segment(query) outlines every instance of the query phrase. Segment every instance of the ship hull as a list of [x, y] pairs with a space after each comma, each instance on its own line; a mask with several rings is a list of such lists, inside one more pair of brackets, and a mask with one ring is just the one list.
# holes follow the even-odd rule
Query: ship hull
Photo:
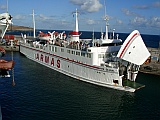
[[[37, 48], [29, 46], [24, 45], [20, 45], [20, 53], [24, 54], [26, 57], [34, 61], [52, 69], [71, 77], [76, 79], [82, 81], [97, 85], [101, 86], [125, 91], [133, 92], [137, 89], [126, 86], [123, 86], [122, 83], [121, 77], [119, 76], [118, 69], [112, 68], [105, 70], [102, 68], [86, 64], [68, 58], [60, 55], [60, 53], [58, 54], [52, 53], [47, 50]], [[118, 84], [114, 83], [113, 84], [113, 80], [118, 80], [119, 82]]]

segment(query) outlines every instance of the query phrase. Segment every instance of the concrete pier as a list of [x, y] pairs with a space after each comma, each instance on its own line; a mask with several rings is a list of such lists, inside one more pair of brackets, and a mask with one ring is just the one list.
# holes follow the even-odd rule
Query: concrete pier
[[151, 54], [151, 62], [147, 64], [143, 64], [140, 68], [140, 72], [152, 74], [156, 75], [160, 75], [160, 49], [158, 48], [148, 48], [148, 49]]
[[160, 62], [150, 62], [152, 63], [142, 65], [140, 68], [140, 72], [151, 74], [158, 75], [160, 76]]
[[10, 51], [19, 52], [19, 46], [13, 46], [15, 47], [7, 46], [3, 46], [1, 44], [1, 48], [2, 47], [7, 51]]

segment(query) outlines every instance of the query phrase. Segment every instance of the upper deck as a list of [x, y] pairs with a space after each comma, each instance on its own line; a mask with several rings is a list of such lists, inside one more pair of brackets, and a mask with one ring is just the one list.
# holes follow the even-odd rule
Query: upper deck
[[98, 41], [95, 41], [93, 46], [92, 41], [93, 40], [84, 40], [84, 39], [79, 42], [72, 42], [68, 43], [67, 41], [63, 40], [56, 40], [55, 44], [50, 44], [43, 40], [44, 41], [27, 40], [27, 38], [23, 44], [27, 45], [28, 46], [33, 47], [33, 49], [38, 49], [38, 50], [52, 54], [58, 55], [67, 58], [77, 61], [83, 62], [83, 63], [91, 65], [100, 66], [108, 61], [113, 59], [117, 53], [120, 48], [120, 45], [116, 46], [103, 46], [97, 45], [98, 43]]

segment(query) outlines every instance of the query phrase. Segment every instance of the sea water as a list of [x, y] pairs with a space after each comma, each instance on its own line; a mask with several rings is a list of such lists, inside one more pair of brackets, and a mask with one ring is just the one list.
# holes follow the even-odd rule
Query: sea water
[[[160, 103], [159, 105], [160, 97], [159, 93], [160, 89], [160, 76], [153, 75], [140, 73], [138, 75], [137, 82], [145, 85], [145, 87], [133, 93], [122, 91], [112, 89], [98, 86], [80, 81], [62, 74], [33, 61], [27, 58], [23, 55], [18, 52], [14, 52], [14, 60], [16, 63], [14, 69], [14, 79], [16, 84], [13, 88], [12, 83], [12, 78], [0, 78], [0, 98], [1, 112], [4, 120], [106, 120], [110, 119], [131, 120], [139, 119], [143, 120], [160, 119]], [[3, 59], [11, 60], [11, 53], [9, 51]]]

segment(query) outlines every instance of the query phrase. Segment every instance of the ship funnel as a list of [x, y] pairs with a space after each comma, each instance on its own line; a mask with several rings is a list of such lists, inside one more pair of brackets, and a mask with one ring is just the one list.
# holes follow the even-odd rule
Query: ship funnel
[[127, 38], [124, 42], [119, 51], [117, 55], [117, 57], [118, 57], [129, 62], [133, 63], [137, 65], [142, 65], [147, 59], [150, 55], [150, 54], [144, 43], [142, 38], [138, 30], [134, 30]]

